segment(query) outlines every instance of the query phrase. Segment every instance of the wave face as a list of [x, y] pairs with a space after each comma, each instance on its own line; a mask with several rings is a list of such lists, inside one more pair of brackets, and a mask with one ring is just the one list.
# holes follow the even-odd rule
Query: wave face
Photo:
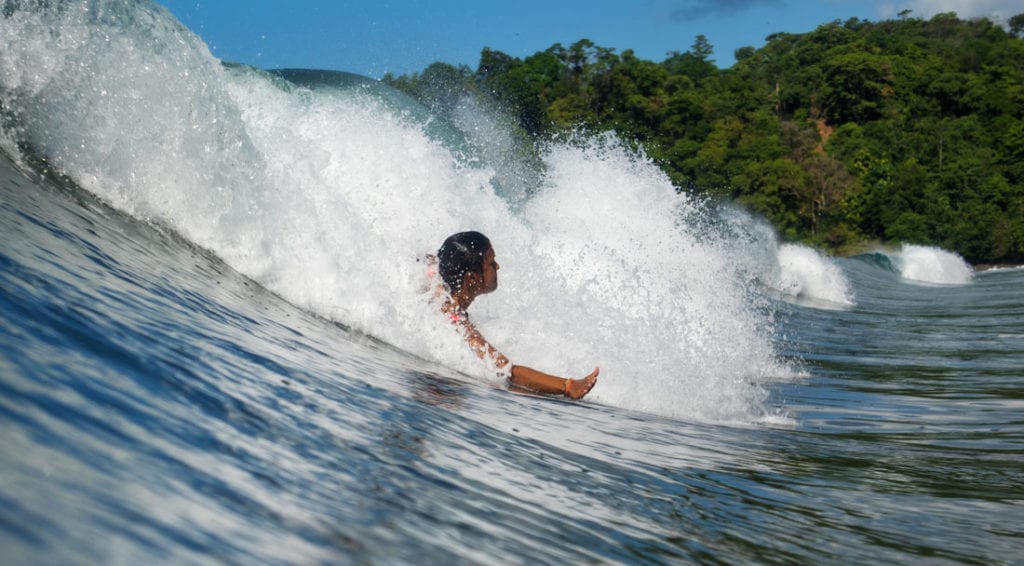
[[[308, 81], [301, 86], [244, 66], [221, 66], [201, 41], [157, 5], [124, 1], [98, 1], [14, 11], [6, 20], [0, 68], [7, 121], [3, 145], [19, 159], [39, 158], [109, 204], [138, 218], [167, 227], [223, 258], [230, 266], [298, 306], [480, 379], [495, 381], [424, 300], [421, 256], [433, 251], [449, 233], [474, 228], [490, 235], [502, 266], [499, 292], [476, 301], [472, 314], [486, 336], [514, 360], [559, 374], [582, 375], [598, 364], [603, 373], [593, 401], [640, 410], [705, 419], [747, 422], [764, 414], [762, 380], [789, 373], [777, 360], [771, 344], [771, 319], [761, 307], [736, 249], [743, 243], [707, 233], [708, 214], [697, 201], [676, 192], [657, 166], [606, 135], [546, 147], [541, 168], [515, 176], [516, 166], [501, 164], [502, 184], [492, 166], [467, 154], [465, 141], [437, 133], [421, 107], [358, 80]], [[483, 123], [467, 106], [457, 116], [463, 126]], [[516, 179], [533, 186], [528, 198]]]

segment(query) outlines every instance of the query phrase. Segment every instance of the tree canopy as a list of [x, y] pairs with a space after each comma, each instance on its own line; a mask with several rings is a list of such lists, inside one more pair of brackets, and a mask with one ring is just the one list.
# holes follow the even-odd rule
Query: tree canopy
[[712, 45], [700, 34], [687, 52], [669, 52], [661, 63], [639, 59], [630, 48], [620, 52], [583, 39], [567, 47], [558, 44], [522, 59], [484, 48], [477, 70], [437, 62], [415, 76], [385, 77], [386, 81], [437, 108], [468, 92], [492, 100], [515, 115], [520, 127], [534, 136], [549, 136], [580, 125], [592, 131], [611, 130], [646, 149], [679, 188], [731, 199], [767, 217], [784, 237], [844, 252], [866, 241], [902, 242], [943, 246], [974, 262], [1024, 262], [1024, 37], [1024, 13], [1009, 19], [1007, 29], [986, 19], [960, 20], [953, 12], [919, 20], [903, 11], [898, 19], [876, 22], [857, 19], [830, 22], [804, 34], [777, 33], [768, 37], [763, 48], [740, 47], [733, 67], [720, 70], [714, 63]]

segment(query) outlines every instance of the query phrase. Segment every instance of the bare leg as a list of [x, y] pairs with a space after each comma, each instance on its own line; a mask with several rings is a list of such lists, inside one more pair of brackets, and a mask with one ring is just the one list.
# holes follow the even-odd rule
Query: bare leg
[[510, 390], [524, 392], [533, 392], [549, 394], [561, 394], [576, 400], [580, 399], [588, 393], [596, 383], [599, 368], [595, 368], [592, 373], [582, 379], [566, 379], [554, 376], [523, 366], [513, 365], [512, 370], [512, 377], [510, 381]]
[[566, 381], [565, 379], [544, 373], [525, 366], [513, 365], [511, 372], [512, 376], [510, 382], [510, 386], [521, 391], [529, 391], [537, 393], [554, 394], [561, 394], [565, 393]]

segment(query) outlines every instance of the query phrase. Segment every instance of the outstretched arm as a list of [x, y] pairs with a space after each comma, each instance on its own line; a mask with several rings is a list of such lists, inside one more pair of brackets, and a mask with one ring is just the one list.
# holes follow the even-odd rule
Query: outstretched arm
[[558, 377], [524, 366], [510, 364], [509, 360], [492, 346], [480, 333], [471, 322], [463, 318], [455, 322], [462, 330], [466, 341], [479, 357], [492, 359], [499, 370], [508, 368], [511, 375], [510, 382], [512, 390], [564, 395], [573, 399], [580, 399], [588, 393], [596, 383], [599, 368], [595, 368], [589, 375], [580, 379], [571, 379]]

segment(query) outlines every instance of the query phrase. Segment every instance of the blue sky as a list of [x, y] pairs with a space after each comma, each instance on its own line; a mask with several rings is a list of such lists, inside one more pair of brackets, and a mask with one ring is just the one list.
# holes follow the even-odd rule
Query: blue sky
[[216, 57], [269, 69], [295, 67], [342, 70], [379, 78], [386, 72], [401, 74], [420, 71], [435, 60], [476, 68], [482, 47], [490, 47], [521, 58], [559, 43], [567, 46], [583, 37], [620, 52], [632, 48], [640, 58], [661, 62], [669, 51], [688, 51], [698, 33], [706, 36], [714, 48], [714, 58], [720, 67], [731, 66], [735, 49], [744, 46], [762, 47], [765, 37], [776, 32], [803, 33], [827, 22], [855, 17], [874, 21], [896, 17], [899, 10], [910, 9], [913, 17], [929, 17], [940, 12], [955, 12], [962, 18], [985, 16], [999, 21], [1024, 12], [1022, 0], [632, 0], [555, 0], [475, 1], [453, 0], [277, 1], [261, 0], [158, 0], [207, 43]]

